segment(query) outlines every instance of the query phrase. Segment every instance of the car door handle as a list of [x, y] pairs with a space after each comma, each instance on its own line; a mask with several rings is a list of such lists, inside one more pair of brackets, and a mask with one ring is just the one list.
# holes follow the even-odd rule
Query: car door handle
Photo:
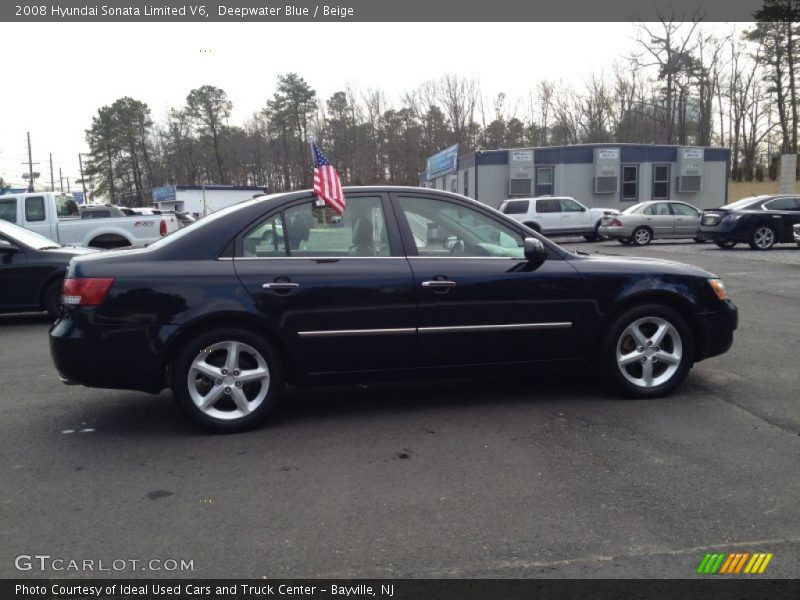
[[448, 280], [431, 280], [422, 282], [422, 287], [440, 288], [444, 288], [448, 289], [456, 286], [456, 282]]
[[270, 283], [266, 283], [262, 284], [262, 288], [274, 291], [288, 291], [296, 289], [300, 287], [299, 283], [287, 282], [274, 282]]

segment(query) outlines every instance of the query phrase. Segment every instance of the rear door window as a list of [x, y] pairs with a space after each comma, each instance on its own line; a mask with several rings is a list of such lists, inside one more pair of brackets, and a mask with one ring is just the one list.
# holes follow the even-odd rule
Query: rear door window
[[541, 213], [556, 213], [561, 212], [560, 202], [556, 199], [545, 199], [543, 200], [537, 200], [536, 205], [536, 212]]
[[529, 206], [529, 200], [512, 200], [507, 202], [503, 210], [504, 214], [524, 214], [528, 212]]
[[767, 210], [780, 211], [793, 211], [797, 210], [797, 200], [793, 197], [783, 197], [767, 202], [764, 206]]
[[40, 222], [45, 220], [45, 206], [44, 197], [27, 197], [25, 200], [25, 220], [28, 222]]

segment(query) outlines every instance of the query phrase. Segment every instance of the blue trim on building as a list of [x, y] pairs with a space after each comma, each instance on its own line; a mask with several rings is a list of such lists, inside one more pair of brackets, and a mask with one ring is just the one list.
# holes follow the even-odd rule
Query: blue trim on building
[[[559, 164], [581, 164], [594, 163], [594, 148], [620, 148], [620, 163], [673, 163], [677, 161], [677, 151], [680, 146], [674, 146], [639, 144], [615, 144], [583, 144], [579, 145], [533, 148], [527, 148], [534, 151], [534, 163], [538, 165]], [[483, 150], [460, 157], [458, 166], [459, 170], [472, 167], [476, 164], [481, 165], [501, 165], [508, 164], [508, 150]], [[730, 160], [730, 150], [722, 148], [713, 148], [705, 147], [704, 162], [726, 162]]]

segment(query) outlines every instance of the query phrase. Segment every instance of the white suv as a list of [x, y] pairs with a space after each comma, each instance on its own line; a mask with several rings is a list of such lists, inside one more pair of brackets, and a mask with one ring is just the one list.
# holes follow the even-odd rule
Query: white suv
[[615, 209], [597, 208], [589, 208], [570, 197], [543, 197], [505, 200], [498, 209], [508, 216], [545, 235], [559, 235], [563, 236], [582, 235], [589, 241], [595, 241], [599, 239], [598, 228], [604, 214], [619, 212]]

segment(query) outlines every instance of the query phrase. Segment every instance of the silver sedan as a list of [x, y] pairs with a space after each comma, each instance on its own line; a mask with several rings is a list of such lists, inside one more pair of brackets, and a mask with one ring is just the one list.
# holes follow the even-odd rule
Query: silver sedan
[[654, 239], [692, 238], [697, 242], [696, 234], [700, 221], [701, 211], [686, 203], [678, 201], [647, 201], [630, 206], [621, 213], [604, 215], [597, 233], [603, 236], [616, 239], [624, 244], [647, 245]]

